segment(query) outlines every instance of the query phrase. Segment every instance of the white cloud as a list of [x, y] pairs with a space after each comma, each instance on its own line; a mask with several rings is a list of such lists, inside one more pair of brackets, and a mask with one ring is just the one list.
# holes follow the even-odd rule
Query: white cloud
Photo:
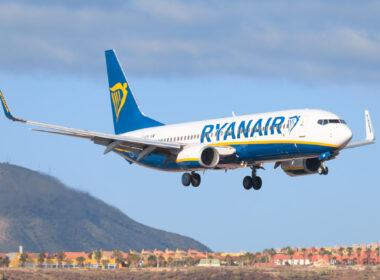
[[378, 19], [380, 3], [347, 1], [344, 5], [329, 1], [182, 1], [165, 0], [161, 1], [146, 0], [122, 1], [78, 1], [50, 1], [48, 5], [43, 1], [19, 1], [0, 3], [0, 33], [2, 40], [0, 47], [0, 72], [46, 71], [67, 74], [104, 75], [104, 63], [103, 50], [111, 48], [117, 49], [121, 60], [133, 74], [154, 76], [177, 75], [241, 75], [274, 79], [289, 79], [301, 81], [328, 82], [377, 82], [380, 74], [380, 23]]

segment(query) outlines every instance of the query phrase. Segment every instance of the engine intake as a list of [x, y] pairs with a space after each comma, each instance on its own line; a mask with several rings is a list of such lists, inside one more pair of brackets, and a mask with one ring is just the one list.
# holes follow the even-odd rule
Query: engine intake
[[194, 146], [190, 146], [186, 147], [178, 154], [177, 159], [177, 163], [182, 166], [189, 168], [197, 168], [201, 167], [206, 168], [213, 168], [217, 166], [219, 162], [220, 158], [218, 151], [214, 147], [205, 145], [198, 145]]
[[281, 167], [286, 174], [293, 177], [300, 176], [309, 175], [314, 174], [318, 172], [318, 168], [321, 164], [320, 160], [317, 158], [311, 158], [309, 159], [301, 159], [286, 161], [281, 163]]

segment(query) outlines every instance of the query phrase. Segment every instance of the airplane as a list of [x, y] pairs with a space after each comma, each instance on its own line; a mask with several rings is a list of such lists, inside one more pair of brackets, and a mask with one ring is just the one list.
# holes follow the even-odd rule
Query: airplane
[[235, 115], [225, 118], [167, 125], [146, 116], [139, 107], [114, 50], [106, 50], [105, 54], [114, 127], [115, 134], [110, 134], [66, 127], [20, 119], [12, 115], [0, 90], [0, 96], [5, 115], [8, 119], [30, 125], [40, 127], [32, 130], [87, 139], [96, 144], [105, 146], [104, 154], [113, 152], [122, 157], [128, 162], [164, 171], [183, 172], [181, 181], [184, 186], [198, 187], [202, 181], [198, 171], [219, 170], [228, 170], [240, 168], [251, 168], [251, 175], [243, 178], [243, 188], [258, 190], [262, 187], [262, 180], [257, 174], [257, 170], [262, 169], [264, 164], [274, 162], [274, 168], [281, 167], [286, 174], [293, 177], [313, 174], [328, 175], [327, 161], [337, 158], [342, 150], [375, 143], [375, 135], [369, 112], [365, 110], [366, 140], [350, 143], [353, 133], [344, 120], [335, 114], [322, 110], [308, 109], [290, 110], [239, 116]]

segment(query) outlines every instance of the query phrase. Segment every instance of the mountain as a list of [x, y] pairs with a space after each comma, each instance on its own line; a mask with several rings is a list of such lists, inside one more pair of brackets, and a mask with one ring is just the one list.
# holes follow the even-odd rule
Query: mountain
[[177, 248], [186, 250], [190, 248], [202, 251], [211, 251], [206, 246], [195, 240], [187, 237], [146, 226], [133, 220], [119, 210], [87, 194], [67, 187], [53, 177], [21, 167], [0, 162], [0, 252], [7, 252], [17, 251], [19, 245], [23, 245], [25, 250], [31, 252], [86, 251], [97, 249], [109, 250], [118, 249], [126, 251], [130, 249], [136, 250], [157, 248], [162, 250], [166, 248], [173, 249]]

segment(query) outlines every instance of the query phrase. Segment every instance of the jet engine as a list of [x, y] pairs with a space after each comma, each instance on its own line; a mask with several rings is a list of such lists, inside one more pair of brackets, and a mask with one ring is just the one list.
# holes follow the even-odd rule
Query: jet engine
[[184, 148], [178, 155], [176, 160], [179, 165], [188, 168], [201, 168], [199, 167], [208, 168], [213, 168], [217, 166], [219, 162], [220, 158], [219, 154], [216, 148], [206, 145], [196, 145], [194, 146], [189, 146]]
[[317, 158], [312, 158], [308, 159], [300, 159], [281, 162], [281, 167], [286, 174], [293, 177], [314, 174], [318, 172], [318, 169], [321, 165], [321, 161]]

